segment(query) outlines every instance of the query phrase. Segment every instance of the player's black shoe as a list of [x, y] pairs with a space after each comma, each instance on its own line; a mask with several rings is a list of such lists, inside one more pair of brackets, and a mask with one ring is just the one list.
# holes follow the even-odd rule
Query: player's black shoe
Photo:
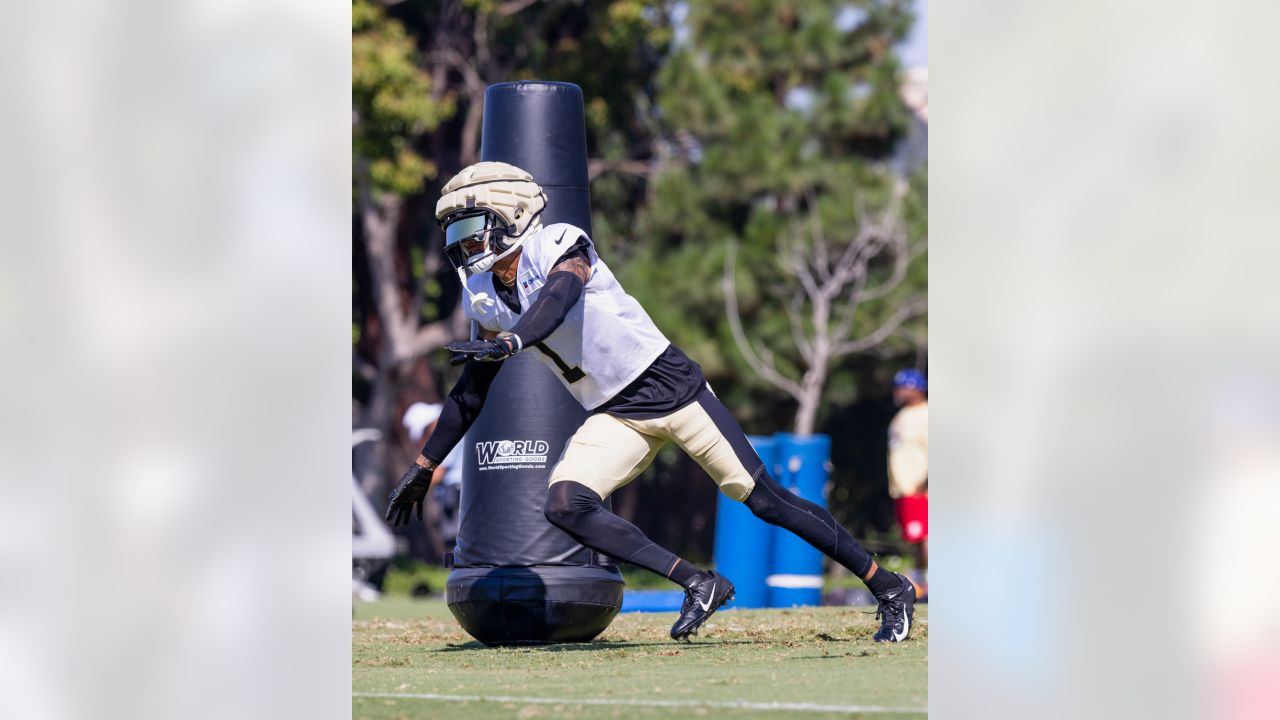
[[877, 598], [878, 604], [876, 618], [881, 620], [881, 627], [872, 638], [876, 642], [901, 642], [907, 638], [913, 618], [916, 595], [914, 584], [902, 574], [893, 574], [902, 581], [899, 587]]
[[696, 635], [699, 628], [714, 612], [726, 603], [733, 599], [735, 592], [734, 586], [725, 578], [712, 571], [708, 571], [699, 576], [700, 580], [691, 587], [685, 588], [686, 595], [680, 616], [672, 627], [670, 634], [674, 640], [688, 639], [690, 635]]

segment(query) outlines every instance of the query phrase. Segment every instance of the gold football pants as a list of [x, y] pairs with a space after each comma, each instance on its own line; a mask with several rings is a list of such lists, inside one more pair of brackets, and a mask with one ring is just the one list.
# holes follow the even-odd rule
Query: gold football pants
[[570, 440], [561, 459], [552, 472], [549, 482], [575, 481], [590, 488], [603, 499], [632, 480], [650, 464], [660, 449], [669, 441], [677, 445], [698, 463], [715, 481], [724, 493], [735, 500], [744, 501], [750, 494], [764, 466], [739, 425], [710, 390], [706, 387], [695, 401], [665, 416], [642, 420], [597, 413], [590, 416]]

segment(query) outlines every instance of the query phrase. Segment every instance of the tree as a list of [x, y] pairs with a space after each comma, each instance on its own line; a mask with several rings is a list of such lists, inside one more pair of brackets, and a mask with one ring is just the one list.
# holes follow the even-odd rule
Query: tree
[[899, 68], [891, 49], [906, 34], [912, 18], [903, 0], [769, 2], [764, 0], [691, 0], [673, 54], [659, 75], [658, 96], [665, 147], [640, 224], [653, 243], [637, 251], [621, 274], [624, 282], [718, 384], [760, 422], [773, 421], [779, 389], [794, 406], [794, 430], [811, 433], [821, 421], [821, 399], [831, 399], [833, 385], [843, 401], [856, 391], [842, 360], [872, 348], [889, 354], [903, 349], [893, 331], [922, 313], [924, 239], [918, 222], [903, 219], [923, 192], [893, 173], [887, 162], [910, 117], [898, 94]]
[[[376, 320], [364, 326], [376, 334], [377, 352], [373, 363], [361, 363], [357, 353], [358, 370], [370, 385], [362, 424], [381, 430], [383, 439], [392, 439], [393, 406], [401, 378], [412, 362], [460, 334], [460, 312], [431, 322], [423, 322], [423, 286], [396, 247], [404, 197], [422, 190], [425, 178], [434, 176], [437, 168], [415, 149], [415, 143], [455, 112], [452, 97], [435, 93], [430, 77], [423, 71], [415, 44], [401, 23], [387, 15], [382, 8], [368, 0], [354, 0], [352, 10], [353, 186]], [[370, 492], [386, 481], [388, 441], [383, 443], [361, 470], [361, 484]]]
[[[863, 211], [858, 226], [835, 228], [831, 238], [824, 225], [816, 198], [810, 196], [807, 202], [810, 226], [804, 235], [784, 230], [777, 240], [778, 264], [790, 282], [775, 289], [775, 295], [784, 295], [793, 349], [801, 358], [803, 372], [799, 378], [791, 378], [777, 368], [772, 350], [756, 347], [745, 332], [738, 306], [733, 245], [726, 255], [723, 282], [726, 315], [736, 347], [758, 377], [793, 397], [797, 405], [793, 432], [805, 437], [814, 431], [818, 409], [832, 365], [846, 356], [875, 349], [885, 343], [903, 323], [926, 312], [927, 300], [922, 294], [900, 303], [878, 327], [858, 337], [851, 337], [860, 305], [892, 296], [905, 281], [910, 263], [924, 253], [924, 240], [911, 247], [900, 217], [901, 200], [897, 199], [876, 218]], [[886, 278], [872, 282], [877, 263], [887, 260], [892, 268]]]

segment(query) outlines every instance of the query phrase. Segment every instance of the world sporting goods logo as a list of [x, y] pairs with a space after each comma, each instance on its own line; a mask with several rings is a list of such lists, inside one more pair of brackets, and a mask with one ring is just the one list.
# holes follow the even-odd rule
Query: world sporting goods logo
[[545, 468], [549, 451], [549, 442], [542, 440], [499, 440], [474, 443], [479, 470]]

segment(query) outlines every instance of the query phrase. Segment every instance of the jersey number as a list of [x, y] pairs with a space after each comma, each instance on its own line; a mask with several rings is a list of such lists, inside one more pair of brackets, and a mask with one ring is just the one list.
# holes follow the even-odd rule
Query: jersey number
[[542, 342], [533, 344], [536, 348], [552, 360], [567, 382], [571, 384], [576, 382], [584, 378], [585, 374], [579, 367], [575, 366], [571, 367], [557, 354]]

